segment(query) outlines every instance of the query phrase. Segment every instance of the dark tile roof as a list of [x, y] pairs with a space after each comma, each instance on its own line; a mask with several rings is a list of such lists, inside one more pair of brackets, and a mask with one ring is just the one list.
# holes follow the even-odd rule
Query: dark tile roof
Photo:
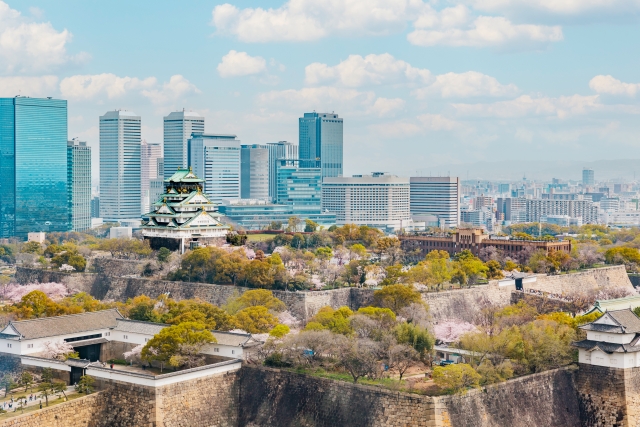
[[614, 353], [629, 353], [640, 352], [640, 345], [638, 345], [638, 336], [631, 343], [627, 344], [608, 343], [599, 341], [588, 340], [584, 340], [577, 342], [572, 343], [573, 346], [584, 349], [589, 351], [594, 350], [597, 348], [609, 354]]
[[10, 322], [8, 326], [14, 329], [25, 339], [34, 339], [73, 334], [88, 331], [111, 328], [116, 326], [116, 320], [124, 317], [115, 309], [109, 309], [95, 312], [91, 312], [69, 315]]
[[132, 320], [126, 319], [117, 319], [116, 324], [112, 330], [132, 333], [136, 333], [144, 335], [149, 335], [153, 336], [160, 332], [163, 328], [170, 326], [166, 324]]
[[[591, 331], [615, 333], [640, 333], [640, 319], [629, 309], [624, 309], [622, 310], [618, 310], [608, 311], [599, 319], [594, 322], [588, 324], [580, 327], [581, 329]], [[606, 317], [610, 318], [615, 324], [613, 325], [598, 322]]]

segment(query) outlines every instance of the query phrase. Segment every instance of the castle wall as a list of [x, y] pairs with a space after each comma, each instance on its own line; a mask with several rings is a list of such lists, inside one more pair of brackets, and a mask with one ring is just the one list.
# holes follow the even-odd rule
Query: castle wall
[[545, 275], [536, 275], [537, 279], [536, 282], [525, 283], [524, 288], [559, 294], [568, 294], [581, 291], [595, 289], [599, 287], [609, 287], [613, 288], [622, 287], [627, 288], [633, 291], [634, 289], [627, 273], [624, 265], [616, 265], [607, 267], [597, 268], [570, 274], [554, 275], [549, 276]]

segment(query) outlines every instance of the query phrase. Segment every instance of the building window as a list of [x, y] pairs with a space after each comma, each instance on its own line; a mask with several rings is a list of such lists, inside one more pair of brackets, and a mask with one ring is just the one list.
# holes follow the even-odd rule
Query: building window
[[219, 348], [214, 348], [214, 352], [219, 352]]
[[145, 338], [145, 342], [148, 342], [149, 340], [149, 338]]
[[128, 335], [123, 335], [123, 339], [128, 339]]
[[33, 348], [33, 344], [27, 344], [27, 348]]
[[86, 340], [91, 339], [98, 338], [102, 337], [102, 334], [91, 334], [93, 335], [82, 336], [64, 339], [65, 342], [72, 342]]
[[235, 350], [232, 350], [232, 354], [235, 354]]
[[110, 336], [110, 332], [105, 332], [104, 336], [105, 335], [106, 336]]
[[12, 348], [12, 344], [8, 344], [10, 343], [7, 344], [8, 348]]

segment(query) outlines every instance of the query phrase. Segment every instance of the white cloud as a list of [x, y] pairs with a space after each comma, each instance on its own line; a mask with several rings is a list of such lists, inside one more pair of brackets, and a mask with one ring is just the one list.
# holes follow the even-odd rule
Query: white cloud
[[106, 95], [108, 99], [112, 99], [120, 97], [132, 91], [145, 89], [154, 87], [157, 82], [156, 77], [150, 77], [142, 80], [137, 78], [125, 77], [119, 77], [113, 74], [106, 73], [95, 75], [78, 75], [65, 78], [60, 84], [60, 90], [64, 98], [80, 100], [87, 100]]
[[266, 71], [267, 68], [265, 59], [259, 56], [253, 57], [244, 52], [238, 52], [234, 50], [230, 50], [229, 53], [222, 57], [222, 62], [217, 67], [219, 75], [224, 78], [229, 77], [243, 76], [262, 73]]
[[466, 7], [459, 5], [458, 6], [437, 11], [427, 7], [414, 23], [415, 30], [406, 36], [410, 43], [420, 46], [433, 46], [437, 45], [460, 46], [487, 47], [509, 45], [542, 45], [563, 40], [563, 34], [560, 26], [552, 26], [528, 24], [514, 24], [505, 17], [489, 16], [483, 16], [473, 17], [471, 13]]
[[424, 114], [417, 117], [418, 119], [427, 129], [436, 131], [443, 130], [452, 130], [460, 125], [459, 123], [453, 120], [447, 118], [442, 115], [438, 114]]
[[591, 79], [589, 83], [589, 87], [596, 92], [600, 94], [623, 95], [634, 97], [638, 91], [640, 93], [640, 83], [625, 83], [609, 75], [598, 75]]
[[516, 85], [512, 84], [502, 85], [496, 78], [474, 71], [462, 73], [455, 73], [451, 72], [436, 76], [434, 82], [428, 86], [414, 91], [414, 95], [419, 99], [423, 99], [430, 94], [439, 94], [444, 98], [461, 97], [491, 96], [496, 97], [511, 96], [517, 94], [519, 90]]
[[46, 76], [36, 77], [0, 77], [0, 97], [13, 97], [17, 95], [36, 97], [53, 96], [58, 93], [58, 77], [50, 75]]
[[173, 75], [170, 79], [170, 81], [164, 83], [161, 89], [146, 89], [141, 92], [144, 96], [150, 99], [154, 104], [158, 104], [160, 105], [176, 101], [183, 97], [195, 94], [200, 94], [201, 92], [195, 85], [181, 75]]
[[304, 41], [315, 40], [332, 35], [384, 35], [404, 29], [407, 21], [411, 20], [424, 6], [423, 0], [328, 0], [319, 2], [314, 0], [290, 0], [282, 6], [276, 9], [248, 8], [240, 9], [230, 4], [217, 5], [212, 13], [212, 23], [216, 26], [218, 33], [237, 36], [241, 41], [248, 42], [293, 41]]
[[305, 68], [305, 80], [307, 84], [315, 85], [330, 81], [336, 81], [346, 87], [357, 87], [367, 85], [374, 85], [413, 82], [426, 83], [432, 78], [429, 70], [412, 67], [409, 63], [395, 58], [389, 53], [379, 55], [371, 54], [364, 57], [357, 55], [351, 55], [345, 60], [334, 66], [321, 63], [312, 63]]
[[17, 72], [30, 73], [35, 73], [43, 71], [50, 71], [52, 67], [56, 67], [71, 61], [82, 59], [83, 55], [73, 58], [67, 54], [66, 47], [72, 37], [71, 33], [66, 30], [58, 31], [49, 23], [41, 23], [31, 22], [23, 17], [19, 12], [11, 8], [4, 2], [0, 0], [0, 68], [9, 73]]
[[470, 0], [465, 3], [472, 5], [475, 9], [493, 12], [500, 12], [527, 9], [531, 9], [559, 15], [574, 15], [588, 12], [601, 11], [607, 13], [623, 13], [627, 11], [636, 11], [640, 10], [640, 1], [636, 0], [529, 0], [525, 1], [519, 0]]
[[585, 96], [577, 95], [554, 98], [546, 97], [532, 97], [529, 95], [522, 95], [517, 99], [486, 104], [451, 104], [457, 111], [459, 115], [485, 117], [514, 118], [528, 116], [555, 116], [561, 119], [565, 118], [570, 115], [578, 115], [587, 113], [602, 108], [598, 95], [590, 96]]
[[261, 107], [269, 109], [278, 109], [295, 112], [303, 110], [309, 111], [313, 110], [320, 111], [336, 111], [345, 116], [349, 115], [354, 116], [372, 115], [377, 117], [390, 116], [404, 107], [405, 103], [402, 99], [396, 98], [392, 99], [377, 97], [373, 91], [360, 91], [353, 89], [347, 89], [325, 86], [296, 90], [292, 89], [280, 91], [271, 91], [258, 95], [257, 102]]

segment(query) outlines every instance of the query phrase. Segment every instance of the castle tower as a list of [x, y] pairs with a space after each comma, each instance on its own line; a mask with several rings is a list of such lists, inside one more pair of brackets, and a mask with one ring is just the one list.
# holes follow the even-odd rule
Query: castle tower
[[573, 343], [579, 352], [579, 369], [576, 375], [576, 383], [583, 425], [587, 427], [608, 427], [636, 426], [640, 425], [640, 319], [630, 309], [606, 311], [601, 317], [592, 323], [579, 327], [587, 332], [587, 339]]
[[215, 238], [225, 237], [230, 228], [220, 222], [221, 214], [217, 212], [217, 206], [202, 192], [204, 180], [200, 179], [189, 169], [180, 168], [169, 178], [165, 180], [165, 189], [159, 200], [152, 205], [153, 211], [143, 215], [149, 219], [142, 226], [142, 235], [149, 240], [152, 248], [157, 249], [164, 247], [173, 250], [180, 249], [180, 254], [185, 252], [185, 243], [189, 243], [192, 249], [203, 243]]

